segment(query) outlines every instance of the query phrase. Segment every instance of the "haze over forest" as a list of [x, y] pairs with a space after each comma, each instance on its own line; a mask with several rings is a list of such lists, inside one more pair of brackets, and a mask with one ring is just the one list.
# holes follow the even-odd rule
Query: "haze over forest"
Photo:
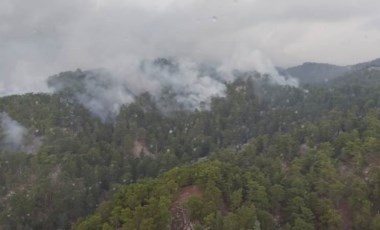
[[348, 65], [371, 60], [377, 58], [380, 52], [378, 44], [380, 38], [378, 9], [380, 4], [377, 0], [327, 1], [303, 1], [295, 0], [285, 1], [213, 0], [209, 1], [185, 0], [180, 2], [171, 0], [152, 1], [91, 0], [80, 1], [68, 0], [38, 0], [26, 3], [21, 0], [3, 0], [0, 4], [0, 84], [0, 95], [48, 90], [45, 81], [47, 77], [60, 72], [80, 68], [84, 70], [106, 68], [119, 77], [137, 81], [136, 68], [142, 60], [163, 57], [174, 57], [187, 60], [191, 62], [217, 65], [226, 70], [233, 69], [256, 69], [262, 72], [271, 72], [273, 66], [288, 67], [298, 65], [304, 62], [319, 62], [342, 65]]
[[347, 230], [380, 230], [380, 26], [380, 2], [373, 0], [322, 0], [318, 1], [242, 0], [138, 0], [36, 0], [32, 1], [0, 0], [0, 229], [41, 230], [59, 229], [98, 230], [126, 229], [153, 230], [191, 230], [200, 229], [223, 230], [247, 229], [260, 230]]

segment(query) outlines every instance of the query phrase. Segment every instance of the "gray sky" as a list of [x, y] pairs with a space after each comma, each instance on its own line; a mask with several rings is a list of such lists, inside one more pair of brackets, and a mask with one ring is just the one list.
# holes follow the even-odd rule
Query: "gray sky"
[[121, 72], [141, 59], [162, 56], [175, 56], [200, 62], [207, 61], [241, 67], [253, 66], [258, 68], [269, 60], [279, 66], [295, 65], [307, 61], [326, 62], [336, 64], [350, 64], [369, 60], [380, 57], [380, 1], [376, 0], [217, 0], [51, 0], [0, 0], [0, 95], [31, 91], [45, 90], [44, 80], [47, 76], [66, 70], [106, 67]]

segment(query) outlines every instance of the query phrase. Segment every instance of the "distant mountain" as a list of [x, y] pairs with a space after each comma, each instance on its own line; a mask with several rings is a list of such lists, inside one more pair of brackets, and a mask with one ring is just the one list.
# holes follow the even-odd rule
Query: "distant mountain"
[[298, 79], [301, 84], [317, 84], [327, 82], [343, 75], [371, 67], [380, 67], [380, 58], [367, 62], [365, 62], [352, 65], [342, 66], [335, 65], [324, 63], [319, 63], [307, 62], [301, 65], [284, 69], [279, 70], [282, 74], [286, 75], [290, 75]]
[[372, 67], [380, 67], [380, 58], [367, 62], [365, 62], [354, 65], [348, 66], [352, 70], [359, 70]]

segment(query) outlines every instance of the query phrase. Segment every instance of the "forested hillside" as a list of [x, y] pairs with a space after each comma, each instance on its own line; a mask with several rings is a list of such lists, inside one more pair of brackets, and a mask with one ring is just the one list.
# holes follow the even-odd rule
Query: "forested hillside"
[[289, 74], [294, 77], [295, 77], [299, 80], [301, 84], [318, 84], [325, 83], [329, 81], [334, 80], [346, 74], [349, 74], [356, 71], [360, 71], [364, 69], [373, 69], [371, 68], [379, 69], [380, 63], [380, 59], [376, 59], [371, 61], [367, 62], [360, 63], [352, 65], [342, 66], [333, 65], [325, 63], [316, 63], [308, 62], [298, 66], [287, 68], [289, 69], [279, 69], [284, 74]]
[[[60, 87], [52, 94], [26, 94], [0, 98], [0, 111], [3, 112], [0, 139], [2, 146], [0, 156], [0, 229], [183, 229], [183, 225], [197, 229], [380, 229], [380, 70], [363, 69], [321, 85], [309, 85], [298, 87], [273, 85], [265, 76], [246, 74], [231, 82], [223, 82], [226, 86], [225, 96], [213, 97], [210, 102], [192, 110], [171, 101], [177, 92], [165, 87], [159, 97], [146, 93], [133, 96], [133, 102], [122, 105], [117, 112], [104, 114], [108, 100], [89, 108], [90, 97], [98, 97], [101, 91], [88, 91], [82, 84], [89, 81], [99, 89], [110, 87], [112, 83], [86, 71], [66, 72], [50, 78], [49, 83]], [[18, 136], [19, 142], [9, 142], [9, 138]], [[4, 127], [15, 127], [13, 133]]]

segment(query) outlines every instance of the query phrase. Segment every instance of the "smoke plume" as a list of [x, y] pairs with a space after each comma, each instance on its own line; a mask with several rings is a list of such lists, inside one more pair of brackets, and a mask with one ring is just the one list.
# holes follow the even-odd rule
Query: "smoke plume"
[[38, 149], [41, 144], [41, 139], [34, 137], [28, 133], [27, 129], [19, 123], [11, 118], [7, 113], [3, 112], [0, 115], [0, 126], [1, 130], [0, 143], [0, 147], [1, 151], [14, 152], [21, 152], [34, 153]]
[[14, 152], [15, 151], [19, 151], [22, 147], [24, 139], [27, 133], [27, 130], [21, 125], [16, 121], [9, 117], [10, 116], [6, 113], [1, 113], [0, 115], [2, 134], [2, 141], [1, 146], [2, 150]]
[[48, 78], [48, 86], [56, 92], [63, 92], [67, 95], [73, 95], [76, 100], [103, 121], [113, 119], [118, 113], [121, 106], [133, 102], [135, 96], [147, 92], [153, 96], [159, 109], [165, 113], [180, 110], [208, 109], [212, 97], [224, 97], [227, 83], [233, 81], [236, 77], [234, 73], [237, 70], [241, 72], [255, 71], [267, 76], [272, 84], [298, 86], [298, 81], [290, 77], [281, 76], [268, 58], [263, 55], [258, 51], [248, 52], [244, 51], [233, 56], [228, 62], [218, 64], [200, 63], [187, 59], [174, 57], [166, 58], [146, 59], [129, 63], [125, 68], [113, 70], [100, 70], [65, 72]]

